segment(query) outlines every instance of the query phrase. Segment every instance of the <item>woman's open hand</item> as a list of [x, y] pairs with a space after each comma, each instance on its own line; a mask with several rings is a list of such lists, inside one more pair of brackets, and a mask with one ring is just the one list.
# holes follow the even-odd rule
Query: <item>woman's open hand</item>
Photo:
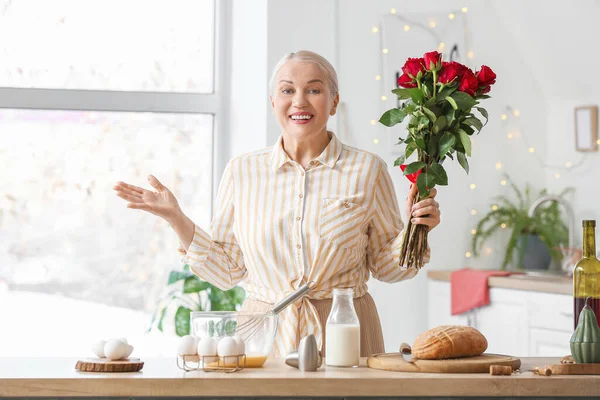
[[418, 191], [416, 184], [413, 184], [410, 189], [406, 202], [406, 212], [407, 218], [411, 219], [413, 224], [420, 224], [428, 226], [430, 231], [438, 225], [440, 224], [441, 220], [440, 216], [439, 203], [435, 199], [437, 191], [434, 187], [430, 192], [430, 196], [413, 205], [414, 199]]
[[148, 175], [148, 181], [155, 190], [155, 192], [122, 182], [118, 182], [113, 188], [118, 196], [129, 202], [127, 205], [128, 208], [145, 210], [168, 221], [178, 215], [181, 211], [177, 200], [170, 190], [159, 182], [153, 175]]

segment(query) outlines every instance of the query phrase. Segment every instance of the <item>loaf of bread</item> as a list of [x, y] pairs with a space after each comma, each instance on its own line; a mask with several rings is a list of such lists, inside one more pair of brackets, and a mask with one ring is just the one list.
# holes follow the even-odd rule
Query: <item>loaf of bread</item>
[[418, 335], [412, 347], [412, 356], [419, 359], [446, 359], [476, 356], [481, 354], [486, 350], [488, 345], [485, 337], [476, 329], [468, 326], [448, 325], [442, 325]]

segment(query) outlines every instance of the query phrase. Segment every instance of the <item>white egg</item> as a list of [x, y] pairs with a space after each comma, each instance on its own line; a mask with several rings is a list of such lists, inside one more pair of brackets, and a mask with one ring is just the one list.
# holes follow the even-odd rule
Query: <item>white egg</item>
[[127, 339], [124, 337], [117, 337], [114, 339], [117, 339], [121, 341], [125, 344], [127, 344], [125, 345], [129, 344]]
[[123, 356], [122, 355], [122, 359], [126, 359], [130, 356], [133, 351], [134, 347], [131, 345], [127, 344], [125, 345], [126, 349]]
[[243, 339], [239, 336], [236, 335], [232, 337], [236, 342], [238, 347], [237, 350], [237, 354], [239, 354], [240, 355], [245, 353], [245, 344]]
[[219, 341], [218, 346], [218, 355], [221, 357], [233, 356], [239, 354], [238, 349], [238, 343], [231, 337], [224, 337]]
[[212, 338], [208, 337], [200, 340], [197, 345], [197, 351], [198, 355], [203, 356], [217, 356], [217, 342]]
[[121, 340], [117, 339], [111, 339], [105, 344], [104, 348], [104, 352], [105, 356], [111, 360], [117, 360], [121, 359], [127, 350], [126, 346]]
[[198, 338], [190, 335], [185, 335], [179, 339], [178, 348], [177, 352], [181, 355], [197, 355]]
[[107, 341], [101, 340], [95, 342], [92, 346], [92, 351], [96, 356], [100, 358], [104, 358], [105, 356], [104, 351], [104, 347]]

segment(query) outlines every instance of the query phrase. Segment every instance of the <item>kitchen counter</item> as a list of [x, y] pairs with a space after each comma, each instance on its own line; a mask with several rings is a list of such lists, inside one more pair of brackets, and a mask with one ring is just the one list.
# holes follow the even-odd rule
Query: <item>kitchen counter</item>
[[368, 368], [363, 358], [359, 368], [336, 368], [324, 366], [316, 372], [303, 372], [285, 365], [282, 359], [270, 359], [263, 368], [243, 370], [235, 373], [203, 372], [184, 372], [177, 368], [175, 358], [142, 359], [145, 363], [143, 371], [132, 373], [104, 373], [82, 372], [75, 370], [76, 359], [60, 358], [0, 358], [0, 397], [105, 397], [146, 396], [158, 397], [197, 396], [253, 397], [280, 396], [288, 398], [295, 396], [309, 397], [364, 396], [368, 397], [383, 396], [545, 396], [597, 396], [600, 392], [600, 376], [538, 376], [528, 371], [533, 365], [537, 366], [558, 363], [560, 358], [522, 358], [521, 371], [510, 376], [491, 376], [487, 374], [436, 374], [388, 372]]
[[[506, 277], [490, 277], [488, 280], [489, 287], [514, 289], [550, 293], [563, 294], [572, 295], [573, 287], [573, 279], [565, 276], [543, 276], [523, 274], [519, 274]], [[450, 281], [451, 270], [429, 270], [427, 273], [428, 278], [441, 281]]]

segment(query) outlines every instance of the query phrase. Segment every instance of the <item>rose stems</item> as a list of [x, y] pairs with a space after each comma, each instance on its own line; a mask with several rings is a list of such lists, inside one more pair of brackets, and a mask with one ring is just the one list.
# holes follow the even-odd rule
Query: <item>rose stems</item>
[[[424, 265], [424, 257], [427, 250], [427, 241], [428, 227], [423, 225], [413, 225], [409, 218], [401, 248], [400, 261], [400, 265], [413, 266], [420, 270]], [[420, 200], [420, 196], [417, 194], [415, 201], [416, 204]]]

